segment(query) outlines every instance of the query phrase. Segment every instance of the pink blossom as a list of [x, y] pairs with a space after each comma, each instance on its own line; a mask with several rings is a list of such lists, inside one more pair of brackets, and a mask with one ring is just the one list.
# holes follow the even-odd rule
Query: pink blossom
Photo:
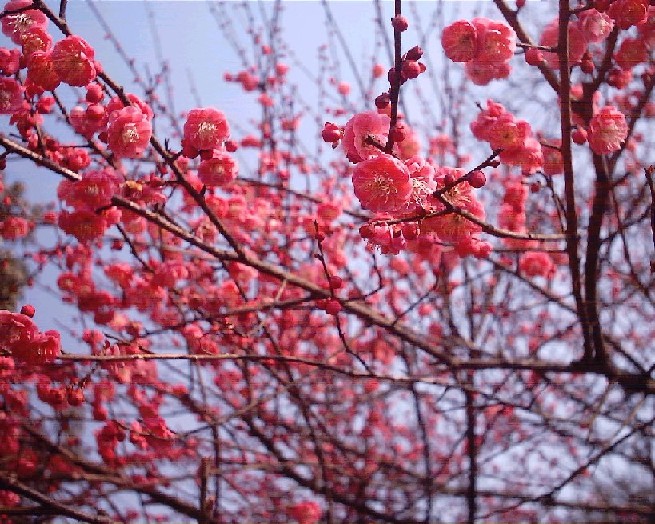
[[561, 140], [557, 140], [550, 143], [553, 147], [547, 146], [542, 147], [543, 156], [544, 160], [543, 165], [543, 169], [544, 173], [551, 176], [563, 173], [564, 169], [562, 156], [560, 150]]
[[183, 135], [183, 143], [192, 148], [198, 151], [209, 150], [217, 147], [228, 138], [230, 132], [228, 123], [224, 114], [219, 110], [212, 108], [199, 108], [190, 110], [184, 126]]
[[649, 4], [648, 0], [615, 0], [610, 6], [607, 12], [610, 17], [614, 20], [620, 29], [627, 30], [632, 26], [644, 22], [647, 18]]
[[28, 220], [22, 217], [13, 216], [9, 216], [0, 222], [0, 237], [6, 240], [16, 240], [25, 237], [29, 232], [33, 224]]
[[410, 180], [412, 187], [412, 191], [406, 206], [399, 212], [406, 213], [411, 213], [428, 206], [428, 201], [433, 192], [438, 188], [435, 179], [435, 169], [432, 164], [417, 156], [415, 156], [405, 161], [410, 174]]
[[475, 18], [472, 22], [476, 28], [478, 42], [477, 49], [474, 60], [480, 63], [490, 62], [493, 63], [500, 63], [505, 62], [511, 59], [516, 49], [516, 35], [513, 29], [506, 24], [485, 18]]
[[97, 76], [94, 59], [94, 50], [87, 42], [78, 36], [69, 36], [56, 43], [52, 51], [52, 59], [54, 64], [54, 68], [61, 81], [72, 86], [86, 86]]
[[83, 174], [81, 180], [76, 182], [65, 180], [60, 182], [57, 193], [59, 198], [70, 206], [78, 210], [85, 209], [90, 211], [94, 211], [99, 208], [109, 205], [112, 197], [118, 193], [120, 182], [119, 176], [114, 172], [108, 169], [94, 171], [88, 171]]
[[[587, 43], [584, 34], [576, 23], [570, 22], [568, 28], [568, 56], [570, 65], [579, 63], [587, 48]], [[558, 46], [559, 34], [558, 21], [556, 20], [546, 26], [542, 34], [539, 44], [543, 46], [552, 47]], [[544, 51], [543, 56], [549, 66], [554, 69], [559, 69], [559, 59], [557, 53]]]
[[0, 331], [3, 335], [0, 339], [0, 351], [12, 353], [18, 346], [30, 344], [37, 336], [38, 330], [32, 319], [23, 314], [15, 313], [5, 310], [0, 310]]
[[500, 159], [503, 163], [520, 166], [524, 173], [532, 173], [538, 169], [542, 168], [544, 160], [541, 145], [534, 137], [530, 136], [522, 143], [520, 147], [506, 149], [500, 152]]
[[46, 52], [51, 50], [52, 46], [52, 38], [45, 28], [38, 26], [36, 26], [31, 28], [21, 35], [21, 46], [25, 61], [29, 63], [32, 54], [37, 51], [41, 51]]
[[[154, 113], [151, 107], [140, 99], [137, 95], [130, 93], [126, 95], [130, 105], [138, 108], [148, 120], [152, 120]], [[113, 97], [106, 106], [105, 110], [107, 115], [111, 115], [114, 111], [118, 111], [127, 106], [124, 103], [119, 97]]]
[[605, 13], [600, 12], [595, 9], [590, 9], [578, 13], [578, 26], [587, 42], [592, 43], [600, 43], [608, 37], [614, 26], [614, 21]]
[[[39, 27], [45, 28], [48, 22], [45, 14], [38, 10], [31, 9], [15, 14], [4, 16], [1, 21], [3, 34], [10, 38], [16, 44], [20, 45], [22, 35], [32, 28]], [[14, 11], [32, 5], [32, 0], [11, 0], [5, 6], [3, 11]]]
[[623, 41], [615, 55], [615, 61], [618, 66], [623, 69], [630, 69], [638, 64], [646, 61], [648, 57], [648, 49], [643, 39], [639, 38], [628, 38]]
[[466, 76], [476, 85], [482, 86], [487, 85], [493, 80], [507, 78], [511, 71], [511, 65], [507, 62], [501, 62], [497, 63], [489, 62], [480, 62], [476, 60], [471, 61], [466, 63], [465, 68]]
[[304, 501], [293, 505], [288, 508], [289, 515], [299, 524], [316, 524], [320, 519], [322, 511], [318, 503], [311, 501]]
[[120, 217], [120, 212], [114, 208], [114, 212], [105, 212], [100, 214], [87, 210], [81, 210], [72, 212], [63, 211], [59, 214], [58, 223], [59, 227], [66, 233], [75, 236], [79, 242], [88, 242], [96, 239], [102, 236], [109, 225], [117, 222]]
[[389, 131], [390, 119], [388, 116], [379, 114], [374, 111], [369, 111], [356, 114], [346, 123], [343, 136], [342, 142], [346, 155], [351, 162], [356, 163], [382, 154], [381, 149], [371, 143], [374, 142], [383, 146], [387, 140], [387, 135]]
[[593, 152], [599, 155], [605, 154], [620, 150], [622, 144], [628, 136], [628, 126], [624, 114], [619, 111], [613, 106], [604, 106], [591, 120], [588, 129], [588, 142]]
[[363, 208], [378, 213], [389, 213], [397, 211], [406, 205], [412, 192], [412, 185], [407, 167], [392, 156], [384, 154], [358, 162], [353, 172], [353, 181], [354, 191]]
[[210, 187], [226, 185], [231, 182], [237, 177], [238, 171], [238, 165], [232, 156], [227, 153], [221, 152], [215, 154], [211, 159], [201, 161], [198, 167], [198, 175], [203, 184]]
[[548, 254], [543, 252], [529, 252], [522, 254], [519, 263], [519, 268], [522, 273], [527, 276], [530, 277], [542, 276], [547, 278], [552, 276], [556, 270], [556, 268], [552, 260]]
[[0, 78], [0, 114], [12, 114], [18, 111], [22, 107], [24, 90], [22, 86], [12, 78]]
[[459, 20], [444, 28], [441, 38], [441, 43], [447, 57], [454, 62], [467, 62], [473, 59], [476, 53], [478, 44], [477, 31], [476, 27], [471, 23], [465, 20]]
[[523, 120], [514, 120], [511, 114], [507, 113], [495, 121], [489, 130], [489, 142], [492, 149], [508, 149], [520, 147], [531, 134], [531, 129], [529, 124]]
[[488, 99], [486, 103], [486, 108], [480, 111], [475, 121], [471, 122], [470, 127], [473, 134], [478, 140], [491, 141], [493, 134], [493, 129], [499, 119], [505, 119], [509, 118], [513, 119], [512, 115], [507, 111], [503, 105], [492, 100]]
[[130, 106], [117, 111], [113, 111], [110, 116], [107, 128], [107, 138], [108, 146], [116, 156], [128, 158], [139, 158], [147, 147], [152, 133], [151, 121], [146, 117], [138, 107]]
[[[462, 242], [465, 238], [481, 231], [480, 226], [454, 212], [424, 219], [421, 223], [421, 233], [436, 233], [440, 240], [454, 244]], [[467, 211], [479, 219], [484, 220], [485, 214], [484, 207], [477, 199], [468, 182], [462, 182], [443, 194], [443, 198], [454, 207]], [[446, 178], [457, 180], [465, 174], [464, 170], [459, 168], [441, 167], [436, 170], [436, 178], [438, 185], [442, 187]], [[438, 203], [435, 210], [444, 210], [443, 204]]]
[[28, 65], [27, 81], [38, 87], [41, 91], [49, 91], [53, 90], [59, 85], [61, 81], [55, 69], [51, 53], [42, 51], [36, 51], [30, 55], [30, 59]]
[[19, 50], [15, 49], [0, 48], [0, 73], [9, 76], [13, 75], [19, 70], [20, 66], [20, 59], [21, 55]]

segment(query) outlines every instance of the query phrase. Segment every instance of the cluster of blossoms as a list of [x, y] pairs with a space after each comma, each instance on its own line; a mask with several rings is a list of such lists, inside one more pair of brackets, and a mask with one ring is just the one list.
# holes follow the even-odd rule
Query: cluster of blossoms
[[542, 167], [544, 163], [544, 158], [541, 146], [538, 140], [533, 136], [530, 124], [523, 120], [517, 119], [500, 104], [488, 99], [486, 108], [479, 112], [477, 119], [470, 124], [473, 135], [479, 140], [488, 142], [493, 150], [500, 150], [500, 159], [503, 163], [520, 167], [524, 173], [529, 174]]
[[[649, 51], [652, 47], [653, 30], [652, 21], [655, 10], [646, 0], [616, 0], [612, 2], [598, 1], [593, 3], [594, 8], [584, 10], [578, 13], [576, 19], [570, 21], [568, 27], [568, 58], [571, 65], [579, 64], [583, 72], [592, 73], [595, 67], [590, 53], [592, 45], [600, 43], [607, 39], [615, 27], [625, 30], [637, 26], [638, 37], [628, 37], [623, 40], [614, 55], [615, 68], [611, 69], [608, 76], [608, 83], [619, 88], [625, 87], [631, 78], [631, 70], [634, 66], [647, 60]], [[560, 67], [557, 53], [529, 48], [526, 52], [526, 61], [532, 65], [537, 65], [543, 61], [556, 70]], [[542, 47], [556, 47], [558, 40], [558, 21], [554, 20], [544, 28], [539, 43]]]
[[[32, 95], [55, 89], [61, 82], [73, 86], [85, 86], [95, 79], [99, 68], [94, 59], [94, 49], [79, 36], [67, 36], [53, 46], [53, 40], [47, 31], [47, 18], [40, 10], [21, 10], [33, 4], [30, 0], [12, 0], [5, 5], [5, 12], [20, 11], [2, 18], [2, 32], [21, 48], [22, 54], [15, 50], [3, 50], [3, 73], [10, 74], [14, 73], [21, 67], [27, 67], [27, 80], [25, 86], [28, 94]], [[2, 107], [2, 112], [9, 113], [8, 107]]]
[[53, 361], [60, 354], [61, 348], [60, 336], [58, 332], [53, 330], [48, 330], [44, 332], [39, 331], [36, 325], [31, 318], [34, 314], [34, 308], [30, 306], [24, 306], [19, 314], [4, 310], [0, 310], [0, 349], [0, 358], [8, 356], [12, 357], [15, 362], [25, 362], [31, 364], [43, 364]]
[[446, 56], [453, 61], [466, 63], [465, 70], [469, 79], [477, 85], [486, 85], [495, 79], [500, 79], [508, 77], [511, 70], [509, 63], [516, 49], [516, 35], [513, 29], [506, 24], [485, 18], [475, 18], [471, 21], [459, 20], [444, 28], [441, 39]]
[[229, 134], [229, 126], [224, 113], [214, 108], [197, 108], [189, 112], [183, 129], [182, 148], [182, 154], [188, 158], [194, 158], [200, 156], [201, 160], [198, 169], [198, 177], [205, 186], [212, 187], [225, 185], [236, 179], [238, 172], [238, 165], [236, 161], [229, 153], [236, 151], [236, 144], [228, 140]]
[[99, 238], [109, 226], [118, 223], [121, 217], [121, 211], [111, 205], [111, 197], [118, 193], [122, 178], [114, 171], [110, 169], [85, 171], [80, 181], [74, 182], [63, 180], [58, 186], [58, 196], [61, 201], [72, 207], [72, 211], [64, 210], [60, 212], [58, 222], [61, 229], [67, 233], [73, 235], [81, 242], [87, 242]]
[[[53, 39], [47, 31], [47, 19], [40, 10], [23, 9], [31, 5], [31, 0], [12, 0], [4, 6], [6, 12], [19, 11], [2, 17], [2, 32], [22, 49], [0, 49], [0, 72], [5, 76], [0, 78], [0, 113], [12, 115], [11, 123], [16, 124], [23, 137], [28, 139], [32, 148], [38, 142], [34, 128], [39, 121], [40, 115], [35, 115], [25, 97], [40, 97], [37, 106], [39, 113], [48, 113], [54, 102], [54, 98], [42, 96], [45, 91], [52, 91], [62, 83], [78, 87], [86, 87], [86, 107], [79, 105], [70, 110], [69, 119], [76, 132], [90, 140], [96, 132], [117, 158], [138, 158], [142, 156], [149, 142], [152, 132], [152, 110], [133, 95], [129, 95], [127, 101], [115, 97], [103, 106], [104, 91], [100, 84], [94, 83], [101, 68], [94, 58], [94, 50], [84, 39], [74, 35], [67, 36], [53, 45]], [[27, 68], [27, 73], [23, 84], [13, 77], [21, 68]], [[69, 167], [77, 170], [87, 166], [88, 162], [71, 160]], [[45, 144], [50, 156], [54, 155], [58, 145], [55, 140]]]
[[[419, 155], [420, 148], [416, 141], [408, 148], [404, 139], [395, 144], [392, 154], [384, 152], [390, 125], [390, 119], [386, 114], [371, 111], [355, 114], [346, 124], [343, 130], [332, 124], [327, 123], [322, 135], [326, 141], [336, 143], [340, 138], [346, 157], [355, 165], [352, 171], [352, 180], [354, 192], [362, 207], [381, 216], [360, 228], [360, 234], [373, 245], [381, 248], [384, 253], [396, 253], [406, 248], [426, 252], [423, 244], [451, 243], [461, 254], [472, 254], [484, 257], [489, 251], [489, 245], [479, 241], [473, 236], [481, 230], [480, 226], [456, 213], [457, 209], [466, 211], [480, 220], [484, 220], [484, 209], [473, 193], [471, 188], [484, 186], [484, 175], [479, 170], [467, 175], [464, 170], [437, 166]], [[405, 125], [406, 136], [412, 136], [413, 132]]]

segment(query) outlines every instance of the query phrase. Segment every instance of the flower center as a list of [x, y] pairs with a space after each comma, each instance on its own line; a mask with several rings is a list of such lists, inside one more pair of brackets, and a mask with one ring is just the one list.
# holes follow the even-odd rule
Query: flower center
[[135, 124], [130, 124], [123, 130], [122, 135], [122, 140], [124, 144], [129, 144], [137, 142], [139, 139], [139, 134], [134, 125]]
[[211, 135], [216, 129], [216, 124], [209, 122], [202, 122], [198, 127], [197, 135], [201, 138], [205, 138]]

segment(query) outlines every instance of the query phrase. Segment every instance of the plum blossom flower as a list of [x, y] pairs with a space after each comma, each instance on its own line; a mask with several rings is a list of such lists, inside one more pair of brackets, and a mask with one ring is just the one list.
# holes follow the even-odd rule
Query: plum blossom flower
[[[16, 44], [20, 45], [22, 36], [28, 31], [33, 28], [40, 27], [45, 28], [48, 22], [45, 14], [38, 10], [29, 9], [18, 13], [7, 15], [2, 18], [2, 31], [4, 35], [10, 38]], [[30, 6], [33, 2], [30, 0], [11, 0], [4, 7], [3, 12], [15, 11]]]
[[473, 24], [465, 20], [459, 20], [444, 28], [441, 38], [441, 43], [447, 57], [454, 62], [467, 62], [473, 59], [476, 53], [478, 44], [477, 29]]
[[90, 211], [94, 211], [99, 208], [109, 205], [112, 197], [118, 193], [120, 182], [120, 178], [115, 172], [108, 169], [94, 171], [88, 171], [83, 174], [81, 180], [74, 182], [67, 180], [61, 180], [57, 191], [59, 199], [78, 210], [83, 209]]
[[391, 213], [397, 211], [406, 205], [412, 193], [412, 186], [408, 169], [402, 162], [387, 154], [382, 153], [378, 156], [358, 162], [353, 172], [353, 181], [354, 191], [363, 208], [378, 213]]
[[54, 45], [51, 55], [55, 70], [61, 81], [72, 86], [87, 86], [97, 75], [94, 59], [94, 49], [84, 40], [78, 36], [68, 36]]
[[504, 62], [511, 59], [516, 49], [516, 35], [513, 29], [506, 24], [485, 18], [476, 18], [472, 20], [472, 24], [476, 27], [478, 39], [478, 45], [474, 60], [483, 63], [487, 62], [498, 63]]
[[622, 144], [628, 136], [628, 126], [624, 114], [622, 113], [613, 106], [605, 106], [591, 119], [588, 130], [588, 142], [593, 152], [599, 155], [605, 154], [620, 150]]
[[150, 120], [138, 107], [130, 106], [111, 113], [109, 119], [107, 130], [107, 138], [108, 146], [116, 156], [127, 158], [139, 158], [147, 147], [152, 133], [152, 128]]
[[24, 89], [20, 84], [13, 79], [9, 78], [0, 78], [0, 114], [12, 114], [18, 111], [22, 107], [23, 97], [22, 97]]
[[223, 152], [219, 152], [214, 154], [212, 158], [201, 161], [198, 167], [198, 175], [203, 184], [210, 187], [221, 186], [230, 183], [236, 178], [238, 171], [238, 164], [231, 155]]
[[[568, 55], [570, 64], [575, 64], [580, 62], [587, 48], [587, 42], [583, 33], [577, 24], [570, 22], [568, 28]], [[558, 41], [559, 35], [558, 21], [554, 20], [544, 28], [539, 44], [547, 47], [556, 46]], [[543, 57], [549, 66], [554, 69], [559, 69], [559, 59], [557, 53], [543, 51]]]
[[541, 276], [546, 278], [551, 277], [556, 272], [556, 268], [551, 258], [547, 253], [541, 252], [530, 252], [522, 254], [519, 263], [519, 268], [524, 275], [531, 277]]
[[318, 503], [311, 501], [304, 501], [293, 505], [288, 508], [289, 515], [299, 524], [316, 524], [320, 519], [322, 511]]
[[390, 119], [387, 115], [378, 114], [375, 110], [356, 114], [346, 123], [343, 136], [342, 143], [347, 157], [351, 162], [356, 163], [382, 154], [380, 148], [375, 146], [373, 142], [384, 145], [389, 131]]
[[614, 26], [614, 22], [607, 13], [600, 12], [595, 9], [590, 9], [578, 13], [578, 26], [587, 42], [592, 43], [600, 43], [608, 37]]
[[470, 22], [463, 20], [457, 21], [445, 28], [442, 34], [441, 44], [446, 54], [451, 60], [459, 62], [466, 62], [465, 71], [468, 78], [476, 85], [486, 85], [495, 79], [506, 78], [512, 69], [509, 63], [516, 49], [516, 35], [513, 29], [506, 24], [478, 16]]
[[648, 0], [615, 0], [609, 7], [607, 13], [616, 23], [619, 28], [625, 30], [629, 29], [631, 26], [639, 24], [647, 20], [649, 3]]
[[55, 69], [53, 60], [50, 52], [36, 51], [29, 58], [27, 80], [42, 91], [49, 91], [53, 90], [59, 85], [61, 81]]
[[209, 150], [216, 148], [224, 141], [228, 138], [230, 132], [228, 123], [224, 114], [219, 110], [212, 108], [198, 108], [189, 111], [183, 130], [183, 144], [198, 151]]
[[30, 231], [33, 225], [30, 221], [22, 217], [13, 216], [9, 216], [0, 222], [0, 238], [4, 238], [6, 240], [14, 240], [25, 237]]

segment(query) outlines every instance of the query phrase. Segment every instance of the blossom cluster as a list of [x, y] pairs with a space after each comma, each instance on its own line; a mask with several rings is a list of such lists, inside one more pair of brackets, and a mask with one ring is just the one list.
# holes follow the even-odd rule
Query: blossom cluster
[[484, 184], [484, 175], [478, 171], [467, 174], [464, 170], [438, 166], [430, 159], [420, 156], [420, 145], [410, 127], [403, 123], [404, 133], [399, 143], [395, 143], [392, 153], [384, 152], [390, 130], [390, 118], [385, 114], [373, 111], [355, 114], [342, 129], [328, 122], [323, 131], [324, 140], [334, 143], [340, 139], [346, 157], [353, 163], [352, 178], [354, 193], [363, 208], [377, 214], [376, 218], [360, 228], [360, 235], [385, 253], [397, 253], [406, 248], [426, 252], [425, 244], [432, 246], [447, 243], [456, 247], [461, 254], [472, 254], [483, 256], [489, 252], [489, 246], [473, 237], [481, 231], [480, 226], [458, 214], [458, 210], [469, 212], [478, 219], [484, 220], [484, 209], [471, 190]]
[[15, 362], [23, 362], [31, 364], [43, 364], [53, 361], [61, 353], [60, 333], [54, 330], [49, 330], [41, 332], [28, 314], [33, 315], [35, 311], [29, 306], [25, 306], [22, 313], [15, 313], [5, 310], [0, 310], [0, 349], [0, 357], [9, 356], [13, 358]]
[[466, 62], [465, 70], [469, 79], [477, 85], [486, 85], [495, 79], [501, 79], [509, 76], [511, 69], [509, 62], [516, 50], [516, 35], [513, 29], [506, 24], [485, 18], [475, 18], [471, 21], [459, 20], [444, 28], [441, 38], [441, 43], [447, 57], [456, 62]]
[[525, 120], [517, 119], [502, 105], [491, 100], [487, 100], [486, 108], [481, 110], [476, 119], [470, 125], [473, 135], [479, 140], [488, 142], [493, 150], [500, 150], [500, 158], [503, 163], [520, 167], [524, 173], [529, 174], [542, 167], [544, 163], [544, 158], [541, 145], [537, 139], [533, 136], [530, 124]]

